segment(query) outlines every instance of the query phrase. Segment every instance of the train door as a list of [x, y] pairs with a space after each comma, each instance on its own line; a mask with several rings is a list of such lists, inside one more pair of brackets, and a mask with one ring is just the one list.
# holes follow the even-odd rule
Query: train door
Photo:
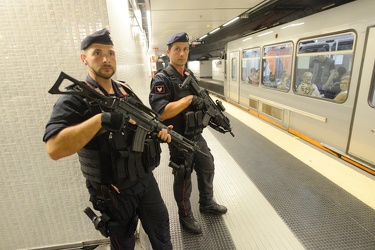
[[374, 151], [375, 147], [375, 92], [375, 87], [374, 89], [375, 79], [375, 27], [369, 28], [369, 30], [366, 48], [364, 53], [363, 64], [357, 103], [355, 113], [348, 153], [356, 157], [374, 165], [375, 163], [375, 155]]
[[237, 103], [239, 103], [239, 84], [240, 80], [239, 71], [240, 66], [239, 63], [239, 51], [234, 51], [236, 52], [230, 52], [229, 57], [229, 76], [228, 74], [229, 80], [229, 99]]

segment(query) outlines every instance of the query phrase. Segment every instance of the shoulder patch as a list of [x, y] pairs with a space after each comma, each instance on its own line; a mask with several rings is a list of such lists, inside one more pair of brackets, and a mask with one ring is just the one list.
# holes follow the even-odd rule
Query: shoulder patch
[[165, 87], [164, 85], [160, 85], [158, 86], [154, 86], [154, 93], [157, 94], [165, 94]]

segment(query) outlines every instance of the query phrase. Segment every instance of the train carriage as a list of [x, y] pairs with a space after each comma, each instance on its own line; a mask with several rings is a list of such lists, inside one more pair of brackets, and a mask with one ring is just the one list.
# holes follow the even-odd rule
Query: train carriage
[[[247, 109], [252, 113], [346, 160], [375, 175], [375, 155], [372, 151], [375, 147], [375, 97], [374, 92], [375, 30], [375, 17], [372, 11], [375, 7], [375, 2], [370, 0], [359, 0], [282, 25], [251, 34], [245, 37], [229, 42], [226, 47], [228, 61], [226, 65], [226, 78], [224, 82], [224, 94], [227, 99]], [[307, 71], [310, 77], [303, 78]], [[319, 63], [319, 58], [327, 64]], [[346, 76], [347, 82], [343, 80], [342, 76]], [[342, 99], [334, 98], [339, 94]], [[338, 79], [341, 71], [345, 71]], [[328, 62], [332, 62], [328, 69]]]

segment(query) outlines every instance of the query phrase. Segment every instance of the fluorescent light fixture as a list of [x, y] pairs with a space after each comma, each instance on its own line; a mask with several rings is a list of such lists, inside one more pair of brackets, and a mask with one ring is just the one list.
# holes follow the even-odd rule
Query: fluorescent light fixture
[[270, 0], [266, 0], [261, 3], [257, 5], [251, 9], [246, 12], [247, 13], [249, 14], [250, 13], [254, 11], [267, 3], [271, 1]]
[[238, 17], [235, 18], [229, 21], [223, 25], [224, 27], [238, 20], [240, 18]]
[[149, 37], [148, 38], [150, 45], [151, 43], [152, 37], [151, 33], [152, 35], [151, 22], [151, 15], [150, 11], [146, 11], [147, 22], [148, 34]]
[[270, 32], [266, 32], [262, 34], [258, 35], [258, 37], [264, 36], [269, 34], [274, 32], [272, 31], [268, 31]]
[[203, 35], [203, 36], [198, 39], [201, 40], [208, 36], [207, 34], [205, 35]]
[[292, 27], [299, 26], [304, 24], [304, 22], [300, 23], [291, 24], [281, 28], [282, 29], [284, 29]]
[[247, 38], [241, 41], [244, 42], [248, 40], [251, 40], [252, 38], [253, 37], [248, 37], [250, 38]]
[[322, 7], [321, 10], [324, 10], [332, 7], [335, 6], [335, 3], [332, 3], [332, 4]]
[[219, 27], [215, 29], [208, 33], [211, 34], [212, 34], [218, 31], [219, 29], [220, 31], [220, 27]]

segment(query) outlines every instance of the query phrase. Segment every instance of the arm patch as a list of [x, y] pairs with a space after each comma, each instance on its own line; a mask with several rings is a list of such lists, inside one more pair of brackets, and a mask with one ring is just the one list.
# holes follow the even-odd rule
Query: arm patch
[[160, 85], [158, 86], [154, 86], [154, 93], [157, 94], [165, 94], [165, 87], [164, 85]]

